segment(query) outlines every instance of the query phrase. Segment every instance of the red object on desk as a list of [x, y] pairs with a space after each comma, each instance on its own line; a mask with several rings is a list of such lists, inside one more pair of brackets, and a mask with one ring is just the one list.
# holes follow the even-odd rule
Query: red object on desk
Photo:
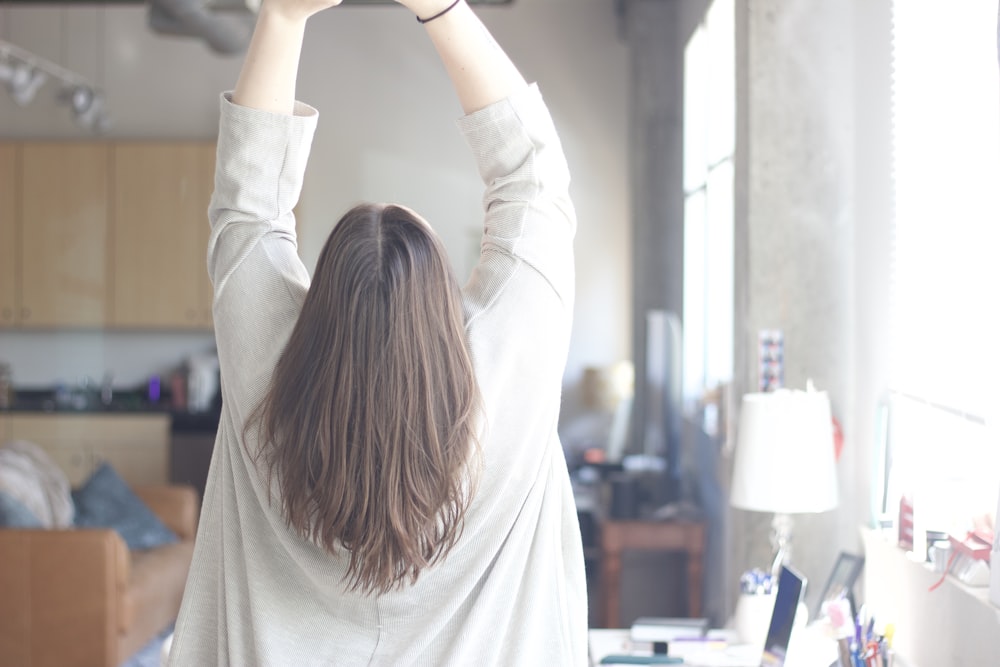
[[899, 546], [907, 550], [912, 550], [914, 537], [913, 514], [913, 505], [911, 500], [907, 497], [903, 496], [900, 501], [899, 514], [899, 527], [898, 540]]
[[992, 536], [986, 535], [982, 535], [977, 532], [969, 532], [964, 539], [956, 536], [949, 536], [949, 540], [951, 544], [953, 552], [974, 559], [989, 562], [992, 545]]

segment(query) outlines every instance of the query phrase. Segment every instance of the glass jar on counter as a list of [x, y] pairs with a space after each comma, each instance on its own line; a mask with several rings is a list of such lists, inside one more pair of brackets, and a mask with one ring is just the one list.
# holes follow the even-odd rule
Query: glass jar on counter
[[10, 365], [6, 363], [0, 362], [0, 409], [8, 409], [12, 406], [14, 398], [13, 378]]

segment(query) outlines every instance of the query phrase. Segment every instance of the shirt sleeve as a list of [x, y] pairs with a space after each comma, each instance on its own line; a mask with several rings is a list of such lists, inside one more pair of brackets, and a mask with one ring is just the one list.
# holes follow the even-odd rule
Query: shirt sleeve
[[531, 84], [508, 98], [460, 119], [459, 126], [473, 154], [486, 189], [484, 197], [484, 228], [479, 261], [466, 288], [467, 316], [471, 321], [498, 299], [515, 273], [530, 272], [540, 291], [551, 292], [538, 300], [548, 308], [550, 296], [555, 296], [565, 314], [571, 313], [574, 297], [573, 239], [576, 231], [576, 215], [568, 193], [570, 177], [560, 140], [537, 85]]
[[274, 367], [296, 321], [309, 284], [309, 275], [298, 255], [293, 209], [298, 201], [318, 116], [314, 108], [297, 102], [293, 114], [272, 113], [233, 104], [229, 92], [222, 95], [214, 190], [209, 208], [210, 236], [208, 251], [208, 268], [213, 286], [213, 316], [225, 402], [240, 426], [265, 393]]
[[479, 491], [484, 498], [504, 499], [489, 510], [501, 524], [512, 521], [529, 497], [540, 498], [554, 461], [560, 456], [557, 431], [563, 377], [569, 348], [574, 298], [573, 240], [576, 229], [575, 212], [569, 196], [569, 171], [555, 127], [536, 85], [530, 85], [506, 99], [462, 119], [459, 124], [476, 159], [484, 184], [484, 228], [479, 261], [464, 291], [468, 340], [484, 409], [484, 474]]

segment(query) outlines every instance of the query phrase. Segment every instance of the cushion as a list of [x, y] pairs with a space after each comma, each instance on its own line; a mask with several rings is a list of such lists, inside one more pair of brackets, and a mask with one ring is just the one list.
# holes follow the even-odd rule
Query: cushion
[[0, 446], [0, 491], [16, 501], [30, 512], [44, 528], [65, 528], [72, 525], [74, 508], [70, 492], [70, 484], [65, 474], [41, 447], [28, 441], [18, 440]]
[[0, 527], [9, 528], [44, 528], [42, 522], [25, 505], [12, 495], [0, 490]]
[[178, 538], [129, 487], [107, 462], [101, 464], [81, 488], [71, 493], [76, 507], [76, 526], [82, 528], [111, 528], [117, 531], [131, 550], [142, 550], [176, 542]]

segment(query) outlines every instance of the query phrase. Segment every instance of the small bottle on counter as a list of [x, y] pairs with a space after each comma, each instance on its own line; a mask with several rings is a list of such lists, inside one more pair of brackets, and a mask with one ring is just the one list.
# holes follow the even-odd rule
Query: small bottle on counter
[[147, 398], [149, 402], [154, 405], [159, 403], [161, 396], [161, 383], [159, 375], [154, 375], [149, 378], [147, 389]]
[[11, 368], [9, 364], [0, 362], [0, 409], [9, 409], [12, 405], [14, 401], [14, 397], [13, 378]]
[[171, 397], [171, 405], [173, 410], [178, 411], [187, 411], [187, 395], [186, 386], [187, 382], [184, 374], [178, 371], [172, 374], [170, 379]]

